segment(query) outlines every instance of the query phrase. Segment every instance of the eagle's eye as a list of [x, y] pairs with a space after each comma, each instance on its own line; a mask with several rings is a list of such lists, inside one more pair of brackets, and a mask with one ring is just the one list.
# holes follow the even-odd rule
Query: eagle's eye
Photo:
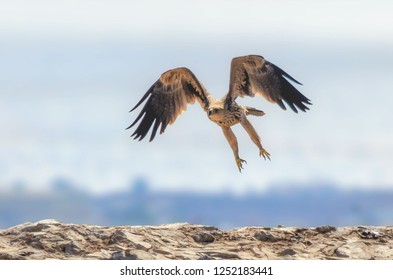
[[218, 111], [218, 109], [210, 109], [209, 111], [209, 115], [214, 114], [216, 114]]

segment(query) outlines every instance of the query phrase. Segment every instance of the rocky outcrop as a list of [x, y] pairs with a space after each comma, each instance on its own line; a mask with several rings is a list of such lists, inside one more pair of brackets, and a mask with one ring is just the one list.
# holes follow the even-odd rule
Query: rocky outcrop
[[225, 231], [209, 226], [197, 225], [184, 223], [155, 226], [115, 226], [111, 227], [90, 225], [66, 224], [53, 220], [45, 220], [34, 223], [26, 223], [4, 230], [0, 230], [0, 259], [128, 259], [132, 260], [143, 259], [287, 259], [393, 259], [393, 227], [338, 227], [326, 226], [314, 228], [288, 228], [284, 227], [272, 228], [246, 227]]

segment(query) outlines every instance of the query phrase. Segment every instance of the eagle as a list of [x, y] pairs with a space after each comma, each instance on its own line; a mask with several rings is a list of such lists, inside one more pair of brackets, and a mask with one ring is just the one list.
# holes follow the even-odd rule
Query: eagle
[[131, 136], [140, 141], [145, 138], [152, 127], [150, 142], [154, 139], [158, 130], [162, 134], [168, 126], [174, 123], [178, 116], [186, 110], [188, 104], [194, 104], [196, 100], [206, 113], [209, 119], [221, 127], [223, 133], [233, 152], [238, 170], [241, 172], [246, 161], [240, 158], [237, 139], [231, 127], [240, 123], [259, 150], [259, 156], [270, 160], [270, 155], [261, 144], [261, 138], [246, 116], [262, 116], [266, 113], [261, 110], [246, 106], [239, 105], [236, 101], [238, 97], [249, 97], [260, 96], [286, 110], [284, 102], [296, 113], [300, 110], [304, 112], [309, 109], [306, 105], [312, 105], [311, 101], [296, 89], [289, 81], [302, 85], [282, 69], [258, 55], [249, 55], [232, 58], [231, 64], [229, 88], [228, 93], [219, 99], [214, 98], [197, 78], [192, 71], [185, 67], [181, 67], [166, 71], [159, 78], [147, 91], [140, 100], [130, 111], [134, 111], [147, 99], [140, 113], [127, 129], [139, 124]]

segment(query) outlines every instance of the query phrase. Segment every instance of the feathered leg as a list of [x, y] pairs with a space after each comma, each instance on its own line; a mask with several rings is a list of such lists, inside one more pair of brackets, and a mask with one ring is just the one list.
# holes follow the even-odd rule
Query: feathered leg
[[264, 159], [268, 158], [270, 161], [270, 154], [262, 147], [261, 140], [258, 134], [252, 125], [247, 119], [245, 116], [241, 121], [241, 124], [243, 127], [247, 132], [251, 139], [259, 149], [260, 153], [259, 155], [264, 157]]
[[236, 163], [240, 172], [241, 172], [241, 169], [243, 169], [242, 164], [243, 162], [247, 163], [247, 162], [239, 157], [238, 150], [238, 144], [237, 139], [235, 135], [230, 127], [222, 127], [223, 132], [232, 150], [235, 157]]

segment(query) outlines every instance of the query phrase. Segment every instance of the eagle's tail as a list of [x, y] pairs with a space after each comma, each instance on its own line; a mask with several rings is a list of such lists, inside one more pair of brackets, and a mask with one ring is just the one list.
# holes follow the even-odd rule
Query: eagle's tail
[[246, 107], [246, 115], [261, 116], [265, 115], [266, 114], [262, 111], [251, 107], [246, 106], [245, 109]]

